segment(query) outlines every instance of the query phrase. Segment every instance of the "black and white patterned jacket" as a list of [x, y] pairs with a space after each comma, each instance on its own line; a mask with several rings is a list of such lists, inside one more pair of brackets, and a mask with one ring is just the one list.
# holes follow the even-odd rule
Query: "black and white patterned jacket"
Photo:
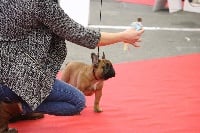
[[37, 108], [40, 103], [48, 96], [50, 92], [55, 78], [57, 73], [61, 66], [66, 56], [67, 52], [66, 47], [65, 40], [67, 40], [74, 43], [91, 49], [95, 48], [100, 38], [100, 32], [91, 30], [86, 28], [72, 20], [59, 6], [57, 3], [53, 2], [55, 0], [0, 0], [0, 84], [6, 85], [14, 91], [18, 95], [24, 99], [31, 107], [33, 110]]

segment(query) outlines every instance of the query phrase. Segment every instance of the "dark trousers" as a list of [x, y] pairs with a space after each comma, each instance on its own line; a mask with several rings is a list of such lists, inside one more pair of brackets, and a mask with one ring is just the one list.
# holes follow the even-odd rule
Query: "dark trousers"
[[[38, 112], [46, 114], [57, 115], [72, 115], [80, 113], [85, 107], [85, 97], [83, 93], [74, 87], [64, 82], [57, 79], [56, 79], [51, 92], [47, 98], [42, 102], [34, 112]], [[33, 112], [27, 103], [23, 100], [7, 87], [3, 85], [0, 84], [0, 100], [3, 101], [18, 101], [22, 103], [23, 112], [26, 114], [26, 113], [30, 113]]]

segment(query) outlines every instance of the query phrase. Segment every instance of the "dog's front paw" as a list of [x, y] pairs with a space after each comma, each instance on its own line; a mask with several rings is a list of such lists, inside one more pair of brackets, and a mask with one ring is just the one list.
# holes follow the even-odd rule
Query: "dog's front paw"
[[94, 107], [94, 112], [99, 113], [103, 112], [103, 110], [99, 107]]

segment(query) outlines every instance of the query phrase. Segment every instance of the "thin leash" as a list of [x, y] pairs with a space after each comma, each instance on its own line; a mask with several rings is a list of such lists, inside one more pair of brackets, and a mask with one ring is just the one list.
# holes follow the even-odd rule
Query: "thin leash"
[[[100, 23], [101, 25], [102, 17], [102, 10], [103, 0], [100, 0], [100, 5], [99, 18]], [[99, 47], [98, 45], [98, 53], [97, 54], [99, 59], [99, 50], [100, 52]], [[99, 30], [100, 32], [100, 27]]]
[[[102, 0], [100, 0], [100, 6], [99, 17], [100, 21], [99, 24], [101, 24], [101, 18], [102, 20], [101, 12], [102, 4]], [[96, 80], [98, 80], [98, 79], [95, 74], [95, 68], [93, 68], [93, 75]], [[99, 47], [98, 45], [97, 49], [98, 47], [97, 51], [98, 49], [97, 57], [98, 55], [98, 61], [99, 59], [99, 50], [100, 52]], [[100, 29], [99, 27], [99, 31], [100, 33]]]

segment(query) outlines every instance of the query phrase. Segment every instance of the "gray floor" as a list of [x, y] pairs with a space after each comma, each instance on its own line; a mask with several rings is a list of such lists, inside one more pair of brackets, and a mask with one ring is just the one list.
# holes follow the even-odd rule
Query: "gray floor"
[[[146, 30], [142, 38], [144, 40], [140, 43], [141, 47], [139, 48], [135, 48], [131, 46], [129, 51], [123, 51], [123, 44], [119, 43], [115, 45], [100, 47], [100, 53], [105, 52], [107, 58], [111, 60], [114, 63], [119, 63], [133, 61], [144, 60], [165, 57], [181, 55], [195, 53], [200, 53], [200, 31], [179, 31], [183, 28], [200, 28], [200, 14], [191, 12], [180, 11], [175, 13], [169, 13], [168, 10], [164, 10], [156, 12], [152, 12], [152, 6], [141, 5], [129, 3], [118, 2], [115, 0], [103, 0], [103, 4], [101, 9], [100, 0], [91, 0], [90, 4], [90, 16], [89, 25], [100, 25], [123, 26], [129, 26], [131, 22], [135, 20], [139, 17], [143, 18], [143, 23], [144, 27], [158, 27], [165, 28], [163, 27], [172, 28], [180, 28], [176, 31], [160, 30]], [[84, 61], [82, 62], [91, 63], [90, 54], [92, 52], [97, 52], [97, 49], [92, 50], [75, 45], [71, 43], [67, 42], [68, 52], [65, 63], [63, 65], [67, 62], [73, 60]], [[102, 31], [106, 31], [113, 32], [120, 31], [118, 30], [110, 28], [111, 29], [99, 29]], [[100, 22], [100, 8], [102, 13], [102, 19]]]

